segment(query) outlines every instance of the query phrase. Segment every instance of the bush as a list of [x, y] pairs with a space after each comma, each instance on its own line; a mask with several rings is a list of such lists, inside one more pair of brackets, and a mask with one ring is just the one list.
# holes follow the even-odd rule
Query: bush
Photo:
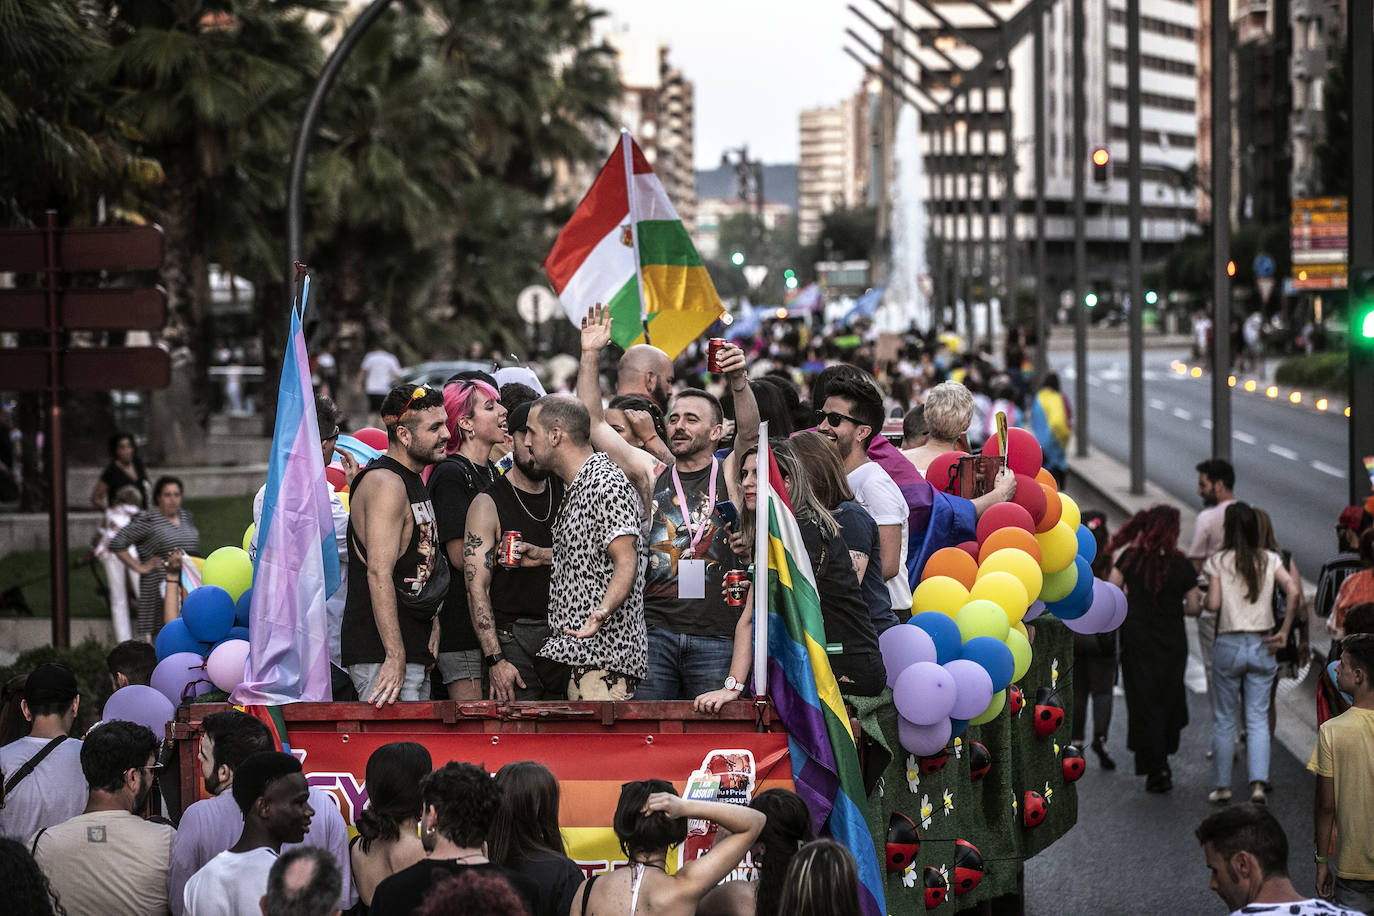
[[1348, 360], [1345, 352], [1329, 352], [1320, 354], [1291, 356], [1282, 360], [1276, 368], [1275, 379], [1278, 384], [1298, 388], [1317, 388], [1333, 391], [1344, 391], [1348, 383]]
[[93, 638], [89, 638], [78, 645], [62, 650], [47, 645], [22, 652], [11, 666], [0, 667], [0, 685], [19, 675], [26, 675], [39, 665], [51, 662], [63, 664], [72, 670], [77, 680], [81, 698], [77, 719], [73, 727], [73, 735], [82, 736], [88, 727], [100, 718], [100, 711], [112, 692], [106, 658], [108, 649]]

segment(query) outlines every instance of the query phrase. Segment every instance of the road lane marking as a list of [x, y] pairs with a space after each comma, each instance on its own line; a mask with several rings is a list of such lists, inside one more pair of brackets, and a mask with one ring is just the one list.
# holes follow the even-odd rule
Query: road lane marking
[[1124, 393], [1124, 391], [1121, 385], [1108, 384], [1107, 389], [1109, 393], [1120, 396]]
[[1201, 421], [1201, 427], [1206, 430], [1211, 430], [1213, 427], [1213, 422], [1210, 418], [1206, 418]]
[[1175, 407], [1171, 412], [1174, 417], [1184, 421], [1192, 421], [1192, 414], [1181, 408]]
[[1296, 461], [1300, 459], [1298, 453], [1290, 449], [1274, 444], [1267, 445], [1267, 452], [1286, 459]]
[[1161, 411], [1165, 410], [1167, 406], [1162, 400], [1156, 399], [1150, 399], [1147, 401], [1149, 408]]
[[1247, 445], [1257, 445], [1257, 439], [1251, 434], [1240, 431], [1233, 431], [1233, 438]]
[[1313, 461], [1311, 467], [1315, 470], [1333, 477], [1340, 479], [1345, 479], [1345, 473], [1338, 469], [1320, 461]]

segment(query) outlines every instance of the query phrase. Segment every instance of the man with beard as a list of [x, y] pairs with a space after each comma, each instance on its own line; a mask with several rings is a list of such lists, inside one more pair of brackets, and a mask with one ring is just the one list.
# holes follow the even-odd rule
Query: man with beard
[[426, 386], [403, 385], [393, 389], [383, 401], [381, 413], [388, 435], [388, 450], [359, 473], [352, 484], [348, 528], [348, 564], [350, 571], [341, 635], [342, 660], [362, 700], [380, 706], [401, 700], [420, 701], [427, 668], [435, 663], [439, 639], [438, 613], [449, 588], [450, 568], [439, 544], [436, 517], [430, 495], [420, 475], [425, 466], [443, 460], [449, 435], [442, 393]]
[[[1208, 558], [1222, 549], [1225, 511], [1234, 500], [1235, 471], [1232, 465], [1224, 459], [1212, 458], [1196, 465], [1198, 494], [1204, 507], [1196, 516], [1193, 539], [1186, 555], [1200, 572]], [[1200, 650], [1210, 694], [1213, 649], [1217, 631], [1217, 615], [1207, 609], [1204, 601], [1204, 608], [1197, 622]]]
[[153, 785], [158, 741], [148, 727], [126, 721], [111, 721], [92, 730], [81, 744], [81, 766], [90, 789], [84, 812], [56, 826], [38, 832], [31, 844], [34, 856], [68, 916], [115, 913], [162, 913], [168, 908], [166, 876], [176, 829], [167, 824], [142, 820], [140, 816]]
[[[237, 710], [209, 714], [203, 720], [198, 755], [204, 789], [211, 797], [192, 803], [182, 815], [166, 877], [168, 895], [174, 916], [182, 916], [184, 909], [184, 889], [190, 878], [214, 857], [234, 844], [243, 831], [244, 819], [232, 792], [237, 773], [248, 757], [273, 749], [272, 737], [266, 725], [251, 715]], [[344, 906], [351, 906], [356, 899], [349, 863], [348, 830], [340, 811], [324, 789], [311, 787], [309, 801], [316, 814], [301, 844], [321, 848], [342, 865], [344, 877], [343, 892]]]
[[674, 379], [673, 361], [659, 348], [647, 344], [633, 345], [623, 353], [618, 365], [617, 395], [640, 395], [648, 397], [658, 405], [660, 409], [667, 410], [669, 395]]
[[566, 698], [568, 666], [537, 655], [552, 634], [548, 622], [551, 565], [507, 566], [500, 562], [503, 532], [516, 531], [527, 555], [552, 551], [553, 524], [561, 506], [565, 488], [562, 479], [535, 465], [528, 449], [528, 419], [533, 398], [512, 407], [506, 423], [513, 442], [513, 466], [486, 491], [475, 497], [467, 513], [464, 543], [464, 573], [471, 616], [488, 668], [491, 700], [533, 700]]
[[269, 873], [284, 843], [300, 843], [309, 829], [314, 810], [309, 801], [310, 791], [300, 763], [292, 755], [276, 751], [266, 751], [251, 755], [238, 768], [231, 791], [244, 819], [243, 829], [237, 843], [213, 858], [189, 879], [184, 892], [185, 912], [190, 916], [237, 916], [260, 911], [260, 901], [267, 889]]

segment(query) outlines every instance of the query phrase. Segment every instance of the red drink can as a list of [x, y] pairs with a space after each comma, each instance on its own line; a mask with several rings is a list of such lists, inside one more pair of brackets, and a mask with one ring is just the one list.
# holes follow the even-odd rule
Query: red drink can
[[500, 558], [501, 565], [507, 567], [515, 567], [519, 565], [520, 559], [516, 551], [517, 546], [522, 543], [522, 535], [520, 531], [514, 530], [506, 530], [502, 535]]
[[731, 570], [725, 574], [724, 583], [726, 591], [726, 600], [728, 605], [734, 607], [744, 606], [749, 585], [749, 576], [746, 570]]
[[708, 361], [707, 368], [710, 373], [720, 373], [719, 355], [720, 349], [726, 344], [726, 340], [722, 338], [711, 338], [708, 342]]

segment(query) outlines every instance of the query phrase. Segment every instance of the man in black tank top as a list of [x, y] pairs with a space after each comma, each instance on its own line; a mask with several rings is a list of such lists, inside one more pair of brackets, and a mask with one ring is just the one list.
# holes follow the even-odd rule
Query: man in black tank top
[[514, 465], [485, 492], [475, 497], [468, 511], [464, 555], [464, 573], [473, 623], [487, 662], [491, 698], [497, 700], [565, 699], [569, 673], [566, 665], [536, 655], [551, 634], [548, 622], [549, 592], [551, 569], [549, 565], [505, 567], [500, 562], [502, 532], [519, 531], [523, 545], [552, 551], [552, 528], [566, 488], [560, 477], [533, 465], [526, 444], [530, 401], [511, 408], [506, 424], [513, 441]]
[[451, 570], [438, 543], [434, 510], [420, 473], [425, 466], [442, 459], [448, 435], [441, 393], [425, 386], [400, 385], [383, 400], [382, 418], [388, 433], [387, 454], [370, 462], [354, 481], [351, 494], [348, 542], [350, 574], [341, 635], [342, 660], [362, 700], [380, 705], [401, 700], [419, 700], [426, 669], [434, 663], [438, 640], [437, 614], [447, 590]]

